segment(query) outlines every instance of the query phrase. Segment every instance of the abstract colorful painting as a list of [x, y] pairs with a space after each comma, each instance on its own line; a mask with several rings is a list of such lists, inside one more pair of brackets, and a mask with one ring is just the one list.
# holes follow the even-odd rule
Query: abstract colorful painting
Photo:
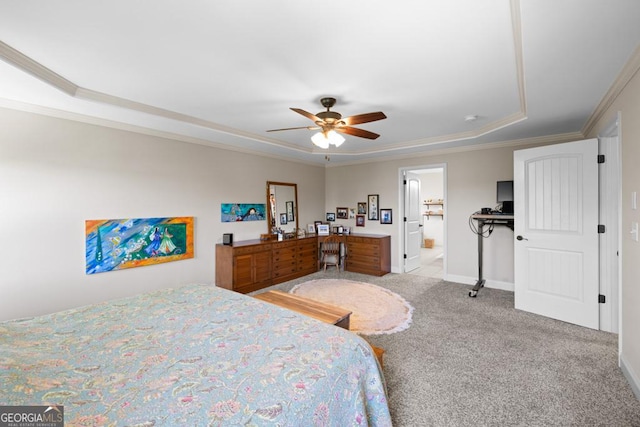
[[160, 218], [89, 220], [85, 221], [86, 250], [86, 274], [93, 274], [129, 268], [175, 261], [194, 257], [193, 242], [193, 217], [166, 217]]
[[221, 203], [221, 222], [259, 221], [266, 219], [265, 214], [266, 204], [254, 204], [232, 203]]

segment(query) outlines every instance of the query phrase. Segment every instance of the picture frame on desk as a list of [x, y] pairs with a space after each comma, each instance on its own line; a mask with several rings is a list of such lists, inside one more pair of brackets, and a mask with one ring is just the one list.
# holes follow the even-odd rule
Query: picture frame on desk
[[314, 234], [316, 233], [316, 225], [314, 223], [310, 223], [308, 224], [307, 225], [307, 233]]
[[329, 225], [327, 224], [319, 224], [317, 227], [317, 234], [320, 236], [328, 236], [330, 233]]

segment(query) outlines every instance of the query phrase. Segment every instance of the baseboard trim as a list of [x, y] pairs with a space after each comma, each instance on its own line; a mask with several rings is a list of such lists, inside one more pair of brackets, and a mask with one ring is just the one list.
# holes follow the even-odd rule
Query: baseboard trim
[[[490, 279], [485, 279], [484, 287], [509, 291], [514, 292], [514, 284], [512, 283], [492, 280]], [[477, 278], [473, 277], [447, 274], [442, 279], [446, 281], [459, 283], [469, 285], [473, 285], [477, 282]]]
[[634, 372], [628, 365], [625, 361], [623, 356], [620, 354], [620, 367], [623, 374], [627, 380], [631, 387], [634, 394], [639, 401], [640, 399], [640, 382], [637, 376]]

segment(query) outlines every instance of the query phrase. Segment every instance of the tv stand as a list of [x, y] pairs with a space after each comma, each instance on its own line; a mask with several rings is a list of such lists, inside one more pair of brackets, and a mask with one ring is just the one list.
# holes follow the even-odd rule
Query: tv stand
[[513, 232], [514, 228], [514, 215], [498, 214], [475, 214], [470, 217], [478, 223], [477, 233], [478, 237], [478, 280], [470, 292], [469, 290], [469, 297], [476, 297], [481, 287], [484, 287], [485, 281], [483, 277], [483, 230], [485, 225], [499, 225], [509, 227]]

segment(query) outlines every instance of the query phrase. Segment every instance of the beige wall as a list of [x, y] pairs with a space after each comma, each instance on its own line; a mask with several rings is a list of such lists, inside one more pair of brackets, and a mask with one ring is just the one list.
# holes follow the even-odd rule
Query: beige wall
[[[298, 183], [299, 215], [302, 224], [315, 220], [324, 210], [324, 178], [324, 168], [218, 149], [10, 110], [0, 109], [0, 302], [0, 320], [40, 314], [160, 288], [189, 283], [213, 283], [215, 275], [215, 244], [221, 242], [223, 233], [233, 233], [236, 240], [257, 238], [268, 229], [266, 221], [239, 223], [221, 223], [220, 204], [229, 202], [266, 203], [266, 180]], [[195, 259], [85, 276], [84, 220], [91, 219], [158, 217], [164, 216], [195, 216]]]
[[[331, 167], [327, 170], [326, 189], [327, 211], [334, 211], [337, 206], [355, 206], [358, 201], [366, 201], [367, 194], [380, 194], [380, 208], [393, 208], [394, 224], [388, 225], [367, 221], [364, 228], [354, 227], [356, 232], [392, 234], [392, 271], [402, 273], [402, 226], [400, 205], [401, 201], [400, 169], [418, 169], [428, 165], [446, 164], [445, 179], [447, 184], [445, 261], [447, 266], [446, 279], [465, 283], [474, 283], [477, 278], [477, 236], [469, 229], [469, 216], [482, 207], [496, 207], [496, 181], [513, 179], [513, 146], [490, 149], [455, 152], [447, 154], [416, 156], [406, 159], [347, 166]], [[484, 274], [489, 286], [513, 289], [513, 232], [505, 227], [496, 227], [492, 236], [484, 241]], [[355, 220], [340, 221], [350, 226], [355, 226]]]
[[636, 163], [640, 157], [640, 74], [636, 74], [599, 121], [589, 137], [596, 137], [621, 111], [621, 146], [622, 168], [622, 224], [621, 259], [622, 263], [621, 318], [620, 340], [621, 344], [621, 361], [623, 369], [634, 387], [635, 394], [640, 397], [640, 264], [640, 243], [632, 240], [628, 232], [631, 228], [632, 222], [640, 222], [640, 211], [630, 209], [631, 192], [640, 192], [640, 169]]

